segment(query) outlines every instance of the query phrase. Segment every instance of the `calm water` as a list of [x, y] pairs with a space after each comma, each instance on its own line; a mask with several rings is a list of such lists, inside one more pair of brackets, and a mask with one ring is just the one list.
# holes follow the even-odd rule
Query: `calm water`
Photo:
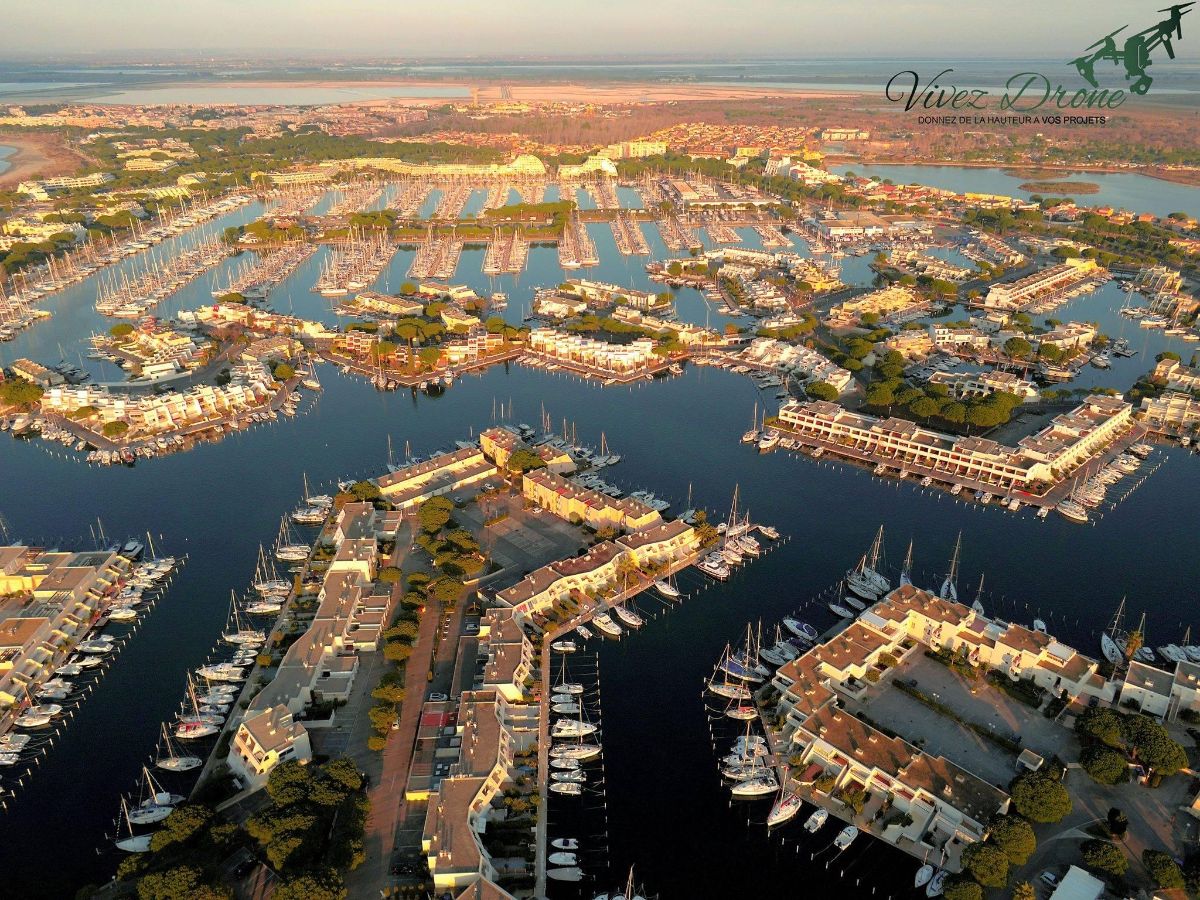
[[[829, 167], [839, 175], [848, 172], [892, 181], [897, 184], [916, 183], [952, 191], [1000, 194], [1028, 199], [1034, 192], [1022, 190], [1019, 186], [1030, 181], [1071, 181], [1097, 184], [1101, 189], [1096, 193], [1081, 193], [1072, 195], [1077, 204], [1089, 206], [1105, 205], [1163, 216], [1179, 210], [1194, 215], [1200, 212], [1200, 187], [1178, 184], [1138, 174], [1128, 173], [1056, 172], [1043, 179], [1009, 174], [1000, 168], [978, 168], [954, 166], [846, 164]], [[1069, 190], [1035, 192], [1045, 196], [1071, 195]]]
[[[867, 473], [780, 454], [760, 456], [737, 442], [761, 396], [749, 381], [728, 373], [692, 367], [680, 379], [607, 389], [560, 374], [506, 367], [461, 380], [442, 397], [385, 394], [323, 365], [324, 394], [305, 403], [302, 415], [137, 467], [95, 469], [42, 444], [0, 438], [0, 507], [15, 538], [64, 546], [91, 545], [87, 527], [99, 517], [110, 537], [152, 532], [164, 552], [189, 555], [189, 562], [0, 821], [6, 853], [25, 863], [6, 872], [6, 889], [15, 897], [65, 897], [83, 882], [104, 880], [117, 863], [112, 855], [96, 856], [117, 812], [117, 794], [133, 787], [142, 761], [153, 752], [160, 723], [172, 717], [182, 697], [186, 672], [204, 661], [225, 618], [230, 590], [243, 590], [251, 577], [259, 544], [273, 541], [280, 515], [296, 503], [304, 474], [316, 485], [383, 471], [388, 441], [424, 453], [488, 426], [497, 400], [512, 403], [514, 421], [536, 422], [543, 406], [555, 422], [571, 419], [581, 440], [597, 444], [602, 433], [624, 460], [609, 477], [627, 489], [648, 488], [683, 509], [688, 497], [722, 515], [736, 486], [754, 519], [775, 524], [790, 540], [724, 585], [697, 593], [703, 579], [687, 573], [681, 581], [694, 596], [626, 641], [605, 646], [600, 653], [612, 880], [636, 863], [639, 878], [665, 898], [732, 895], [773, 896], [797, 880], [854, 897], [883, 896], [910, 880], [915, 864], [874, 842], [861, 840], [828, 871], [808, 857], [833, 839], [830, 831], [797, 849], [801, 818], [770, 840], [764, 837], [765, 804], [731, 808], [717, 777], [701, 683], [723, 648], [752, 620], [771, 625], [797, 607], [817, 626], [832, 624], [828, 612], [804, 605], [860, 556], [881, 521], [888, 527], [888, 556], [898, 562], [910, 537], [929, 584], [963, 530], [963, 588], [987, 573], [989, 609], [1026, 622], [1040, 614], [1056, 634], [1094, 653], [1097, 629], [1125, 593], [1133, 616], [1145, 608], [1151, 644], [1177, 640], [1190, 622], [1179, 617], [1200, 576], [1190, 515], [1200, 501], [1197, 458], [1174, 449], [1161, 469], [1116, 509], [1088, 528], [957, 503], [946, 495], [873, 479]], [[52, 302], [56, 315], [1, 349], [5, 362], [24, 354], [47, 362], [82, 351], [89, 331], [111, 325], [92, 311], [95, 284], [78, 285]], [[481, 291], [504, 290], [510, 294], [509, 320], [518, 320], [535, 286], [563, 278], [554, 249], [536, 248], [523, 275], [492, 280], [481, 274], [482, 250], [464, 252], [456, 277]], [[324, 249], [274, 292], [275, 308], [332, 320], [328, 302], [311, 292]], [[607, 225], [589, 226], [605, 263], [585, 276], [650, 288], [639, 259], [618, 256]], [[1105, 291], [1076, 301], [1059, 317], [1098, 318], [1113, 335], [1125, 320], [1105, 320], [1124, 295]], [[207, 275], [162, 306], [163, 313], [197, 306], [212, 299]], [[680, 318], [703, 322], [708, 306], [696, 291], [680, 291]], [[412, 251], [400, 251], [380, 280], [394, 289], [405, 278]], [[219, 228], [255, 217], [258, 208], [246, 207], [209, 226]], [[1149, 345], [1121, 376], [1126, 385], [1156, 351]], [[646, 229], [656, 259], [667, 255], [655, 228]], [[681, 860], [728, 859], [729, 866], [680, 866]], [[647, 613], [661, 608], [647, 597]]]
[[12, 167], [8, 161], [8, 158], [17, 153], [17, 148], [5, 145], [0, 145], [0, 174]]
[[470, 96], [469, 87], [453, 85], [358, 84], [344, 87], [305, 85], [243, 85], [210, 83], [212, 84], [139, 87], [98, 94], [95, 101], [110, 104], [151, 105], [185, 104], [248, 105], [286, 105], [297, 106], [337, 104], [398, 97], [409, 98], [462, 98]]

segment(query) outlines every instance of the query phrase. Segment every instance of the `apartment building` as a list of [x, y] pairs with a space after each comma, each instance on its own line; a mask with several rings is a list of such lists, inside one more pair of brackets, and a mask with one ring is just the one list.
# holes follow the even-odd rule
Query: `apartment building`
[[444, 495], [481, 482], [495, 475], [495, 466], [486, 459], [482, 450], [474, 447], [440, 455], [425, 461], [401, 468], [375, 480], [383, 495], [399, 509], [406, 509], [417, 505], [434, 496]]
[[916, 855], [946, 851], [946, 865], [957, 870], [962, 847], [984, 838], [989, 818], [1008, 809], [1007, 794], [948, 759], [925, 752], [899, 738], [886, 735], [844, 707], [867, 696], [871, 672], [882, 673], [892, 661], [929, 649], [958, 653], [976, 667], [1000, 670], [1010, 677], [1027, 679], [1056, 694], [1112, 700], [1116, 689], [1100, 675], [1098, 663], [1047, 635], [982, 615], [965, 606], [904, 584], [873, 606], [845, 631], [779, 668], [771, 683], [778, 693], [778, 712], [783, 718], [783, 733], [808, 769], [802, 779], [812, 782], [820, 773], [834, 776], [834, 791], [854, 787], [889, 794], [895, 810], [908, 814], [912, 822], [886, 825], [882, 837]]
[[1056, 417], [1042, 430], [1019, 441], [1016, 449], [980, 437], [957, 437], [939, 433], [897, 417], [879, 418], [851, 412], [834, 403], [788, 401], [778, 413], [783, 426], [794, 433], [847, 447], [874, 460], [900, 463], [935, 473], [991, 485], [1005, 492], [1031, 488], [1035, 482], [1054, 482], [1066, 476], [1123, 433], [1129, 426], [1132, 406], [1115, 397], [1092, 395], [1074, 410]]
[[1149, 397], [1143, 398], [1139, 412], [1140, 416], [1152, 426], [1179, 429], [1188, 429], [1200, 424], [1200, 402], [1190, 392], [1173, 390], [1168, 390], [1158, 397]]
[[662, 362], [662, 358], [655, 353], [656, 342], [649, 338], [639, 338], [627, 344], [615, 344], [549, 328], [536, 328], [529, 333], [529, 351], [555, 359], [577, 364], [605, 373], [622, 374]]
[[317, 596], [317, 609], [307, 630], [288, 647], [272, 680], [254, 697], [236, 731], [227, 758], [231, 769], [243, 779], [243, 789], [252, 792], [265, 787], [271, 770], [283, 761], [311, 759], [311, 748], [307, 729], [333, 726], [336, 716], [299, 721], [313, 702], [348, 699], [360, 667], [360, 654], [380, 649], [383, 633], [392, 620], [397, 592], [391, 585], [374, 585], [378, 562], [378, 538], [393, 539], [401, 517], [364, 503], [349, 503], [339, 510], [334, 528], [334, 555]]
[[219, 420], [264, 406], [272, 396], [271, 377], [260, 364], [232, 366], [230, 383], [220, 386], [205, 384], [196, 385], [186, 391], [146, 395], [115, 393], [105, 388], [90, 385], [53, 387], [44, 394], [42, 400], [43, 411], [69, 416], [81, 407], [94, 407], [101, 423], [120, 421], [128, 425], [127, 439], [171, 432]]
[[972, 351], [987, 350], [991, 345], [991, 338], [977, 327], [953, 328], [942, 325], [930, 324], [928, 328], [928, 339], [935, 348], [959, 351], [965, 350]]
[[430, 177], [493, 178], [516, 178], [529, 177], [544, 178], [549, 174], [544, 164], [538, 157], [528, 154], [519, 154], [511, 162], [486, 164], [452, 163], [426, 164], [409, 163], [393, 158], [359, 158], [335, 161], [320, 164], [326, 168], [375, 169], [399, 174]]
[[920, 297], [910, 288], [902, 286], [893, 286], [865, 294], [835, 305], [829, 311], [827, 321], [831, 326], [842, 327], [857, 324], [863, 315], [870, 313], [877, 315], [884, 321], [897, 323], [907, 321], [929, 313], [930, 302]]
[[1200, 389], [1200, 368], [1186, 366], [1180, 360], [1165, 358], [1157, 363], [1153, 371], [1153, 378], [1157, 381], [1164, 381], [1168, 390], [1179, 391], [1192, 391]]
[[1099, 268], [1093, 259], [1079, 257], [1065, 260], [1060, 264], [1049, 267], [1014, 281], [992, 285], [983, 301], [983, 306], [1014, 310], [1022, 310], [1037, 302], [1066, 291], [1080, 284], [1097, 273]]
[[0, 603], [0, 727], [18, 704], [26, 700], [33, 689], [50, 678], [84, 636], [130, 569], [129, 560], [115, 553], [104, 551], [73, 552], [51, 551], [19, 545], [0, 546], [0, 594], [7, 598]]
[[732, 358], [775, 369], [780, 374], [797, 374], [810, 381], [828, 383], [841, 393], [849, 387], [853, 379], [852, 373], [836, 364], [819, 352], [806, 347], [768, 338], [755, 338], [749, 346]]
[[976, 372], [948, 372], [939, 370], [934, 372], [928, 379], [928, 383], [945, 386], [951, 396], [957, 399], [970, 398], [982, 398], [998, 392], [1010, 393], [1022, 398], [1024, 402], [1030, 402], [1038, 399], [1040, 395], [1037, 385], [1029, 379], [1022, 378], [1014, 373], [996, 370]]
[[662, 517], [656, 510], [633, 498], [614, 498], [598, 491], [585, 488], [555, 473], [539, 469], [523, 474], [522, 491], [525, 498], [561, 518], [596, 529], [608, 528], [628, 532], [637, 531], [660, 522]]

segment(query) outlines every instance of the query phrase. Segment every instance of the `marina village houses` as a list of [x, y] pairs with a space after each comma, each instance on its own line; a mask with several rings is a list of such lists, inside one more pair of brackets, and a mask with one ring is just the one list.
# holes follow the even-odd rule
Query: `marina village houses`
[[8, 731], [23, 707], [31, 703], [37, 688], [52, 678], [82, 640], [116, 594], [130, 570], [130, 560], [112, 551], [64, 552], [43, 550], [20, 545], [0, 546], [0, 736]]
[[[799, 758], [800, 782], [810, 784], [823, 775], [835, 779], [830, 794], [856, 787], [892, 801], [891, 809], [912, 819], [897, 818], [882, 826], [881, 837], [915, 856], [934, 859], [945, 849], [945, 866], [958, 871], [963, 847], [984, 837], [990, 817], [1008, 808], [1007, 793], [945, 758], [930, 754], [899, 738], [888, 736], [849, 710], [879, 689], [870, 683], [895, 664], [928, 649], [956, 654], [978, 668], [997, 670], [1014, 679], [1026, 679], [1057, 696], [1136, 704], [1147, 715], [1172, 718], [1200, 706], [1200, 666], [1181, 661], [1173, 674], [1133, 661], [1123, 680], [1108, 681], [1100, 674], [1098, 663], [1046, 634], [985, 616], [960, 603], [946, 600], [907, 584], [892, 591], [843, 632], [779, 668], [770, 684], [778, 694], [775, 708], [783, 741], [781, 753]], [[1035, 754], [1026, 751], [1018, 764], [1041, 765]]]
[[571, 595], [596, 597], [619, 590], [623, 560], [646, 566], [685, 562], [694, 558], [699, 543], [693, 527], [681, 521], [664, 522], [658, 512], [634, 499], [616, 499], [578, 487], [556, 472], [575, 469], [569, 455], [549, 445], [531, 448], [507, 428], [491, 428], [481, 434], [479, 448], [469, 447], [394, 471], [375, 480], [395, 509], [381, 512], [368, 503], [348, 503], [340, 509], [332, 526], [333, 557], [318, 596], [318, 608], [311, 626], [287, 651], [275, 678], [254, 698], [232, 741], [227, 761], [249, 791], [261, 789], [275, 765], [290, 759], [308, 760], [312, 754], [307, 729], [330, 726], [332, 719], [302, 718], [314, 700], [346, 699], [358, 670], [360, 653], [376, 651], [393, 614], [391, 587], [375, 584], [379, 539], [394, 539], [405, 511], [434, 496], [445, 495], [498, 476], [516, 450], [531, 450], [547, 464], [521, 477], [525, 499], [573, 523], [620, 533], [614, 540], [602, 540], [582, 555], [546, 565], [490, 598], [495, 605], [484, 613], [475, 645], [475, 678], [459, 698], [457, 724], [445, 726], [452, 703], [426, 703], [422, 721], [432, 722], [439, 742], [436, 757], [456, 759], [441, 779], [411, 777], [406, 797], [428, 802], [422, 840], [436, 889], [471, 897], [509, 897], [494, 882], [498, 872], [481, 838], [494, 811], [491, 801], [517, 778], [515, 756], [537, 743], [540, 710], [527, 684], [534, 669], [535, 651], [526, 629], [538, 629], [554, 603]]
[[1020, 439], [1014, 448], [984, 438], [945, 435], [896, 417], [880, 418], [848, 411], [835, 403], [787, 401], [779, 411], [779, 427], [798, 440], [862, 461], [900, 463], [916, 474], [970, 481], [986, 489], [1043, 493], [1039, 488], [1062, 481], [1131, 428], [1131, 405], [1116, 397], [1092, 394], [1073, 410], [1056, 416], [1041, 431]]

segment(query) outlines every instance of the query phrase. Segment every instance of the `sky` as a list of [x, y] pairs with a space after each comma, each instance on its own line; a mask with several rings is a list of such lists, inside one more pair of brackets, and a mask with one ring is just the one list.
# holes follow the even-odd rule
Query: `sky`
[[[132, 53], [147, 57], [208, 53], [273, 58], [286, 54], [319, 54], [325, 57], [387, 56], [397, 60], [438, 57], [508, 58], [533, 54], [563, 57], [699, 54], [724, 57], [783, 56], [912, 58], [926, 55], [1059, 58], [1078, 52], [1106, 33], [1125, 24], [1138, 31], [1161, 20], [1159, 0], [1012, 0], [1002, 3], [971, 0], [559, 0], [444, 0], [435, 4], [416, 0], [5, 0], [5, 39], [0, 42], [0, 54], [56, 60], [52, 54], [109, 56]], [[1177, 49], [1181, 59], [1200, 59], [1200, 6], [1184, 22], [1196, 21], [1194, 39], [1186, 28]]]

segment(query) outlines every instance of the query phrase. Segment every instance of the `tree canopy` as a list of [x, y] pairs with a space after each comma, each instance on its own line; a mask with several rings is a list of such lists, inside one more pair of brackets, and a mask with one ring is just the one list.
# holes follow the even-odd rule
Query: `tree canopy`
[[1071, 812], [1072, 806], [1070, 795], [1060, 782], [1040, 772], [1022, 774], [1013, 783], [1011, 793], [1013, 804], [1020, 814], [1031, 821], [1042, 823], [1051, 823], [1059, 821]]

